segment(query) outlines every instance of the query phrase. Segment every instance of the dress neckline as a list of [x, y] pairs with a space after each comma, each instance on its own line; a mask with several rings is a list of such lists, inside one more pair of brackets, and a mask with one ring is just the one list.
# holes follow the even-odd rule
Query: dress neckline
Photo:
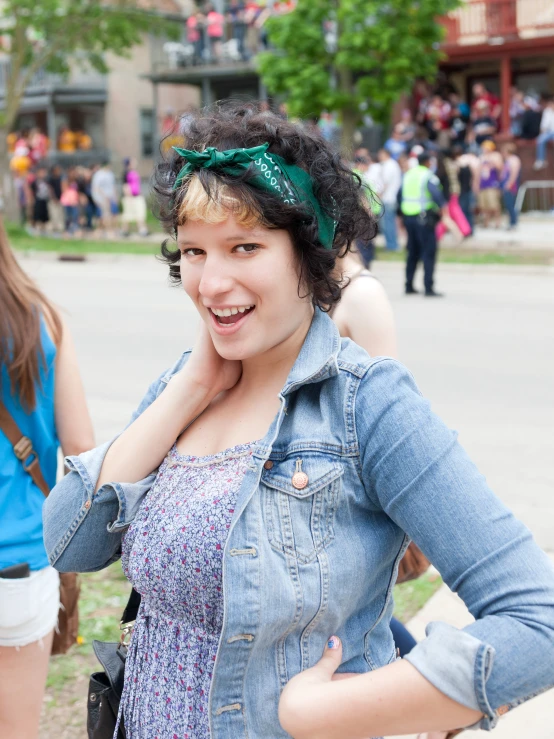
[[234, 459], [245, 456], [250, 455], [254, 446], [260, 441], [258, 440], [238, 444], [216, 453], [207, 455], [183, 455], [178, 452], [176, 441], [173, 445], [168, 456], [171, 462], [183, 465], [192, 466], [204, 466], [216, 462], [230, 459]]

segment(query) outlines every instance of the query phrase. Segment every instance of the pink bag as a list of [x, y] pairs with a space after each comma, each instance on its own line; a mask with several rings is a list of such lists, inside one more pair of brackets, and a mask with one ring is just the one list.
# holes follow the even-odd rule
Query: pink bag
[[[449, 215], [456, 224], [464, 237], [469, 235], [471, 232], [471, 228], [459, 204], [459, 200], [457, 195], [452, 195], [448, 203]], [[436, 232], [437, 240], [441, 239], [447, 231], [447, 227], [441, 221], [437, 226]]]

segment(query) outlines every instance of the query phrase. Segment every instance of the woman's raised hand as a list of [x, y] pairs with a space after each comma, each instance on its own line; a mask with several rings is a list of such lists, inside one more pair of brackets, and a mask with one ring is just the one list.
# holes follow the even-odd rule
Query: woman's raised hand
[[214, 397], [224, 390], [229, 390], [237, 384], [242, 374], [242, 363], [237, 360], [226, 360], [217, 353], [208, 329], [206, 325], [202, 323], [199, 335], [189, 360], [183, 371], [189, 381], [207, 389], [211, 397]]

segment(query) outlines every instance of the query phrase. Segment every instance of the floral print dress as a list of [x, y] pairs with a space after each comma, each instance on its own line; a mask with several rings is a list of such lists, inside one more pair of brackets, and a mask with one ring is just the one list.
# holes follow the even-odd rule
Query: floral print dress
[[128, 739], [207, 739], [209, 735], [208, 698], [223, 620], [222, 557], [238, 494], [255, 442], [236, 446], [215, 455], [196, 457], [179, 455], [174, 446], [160, 467], [157, 477], [123, 540], [122, 561], [124, 572], [142, 598], [127, 657], [124, 688], [120, 706]]

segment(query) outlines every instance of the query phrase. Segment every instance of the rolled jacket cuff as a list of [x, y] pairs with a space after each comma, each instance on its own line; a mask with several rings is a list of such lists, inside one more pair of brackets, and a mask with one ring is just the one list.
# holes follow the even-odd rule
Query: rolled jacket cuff
[[118, 512], [116, 518], [107, 525], [107, 529], [110, 533], [114, 533], [130, 525], [134, 518], [145, 496], [149, 491], [156, 477], [157, 469], [145, 478], [135, 483], [108, 482], [102, 485], [95, 493], [95, 489], [105, 457], [111, 445], [118, 436], [98, 448], [77, 456], [66, 457], [65, 463], [68, 468], [78, 473], [83, 483], [87, 499], [92, 507], [117, 497]]
[[441, 622], [431, 622], [426, 629], [427, 638], [417, 644], [405, 658], [430, 682], [443, 693], [460, 704], [483, 713], [483, 718], [470, 727], [465, 728], [489, 730], [495, 727], [499, 717], [489, 703], [486, 692], [486, 683], [491, 673], [495, 654], [494, 648], [482, 642], [467, 632]]

